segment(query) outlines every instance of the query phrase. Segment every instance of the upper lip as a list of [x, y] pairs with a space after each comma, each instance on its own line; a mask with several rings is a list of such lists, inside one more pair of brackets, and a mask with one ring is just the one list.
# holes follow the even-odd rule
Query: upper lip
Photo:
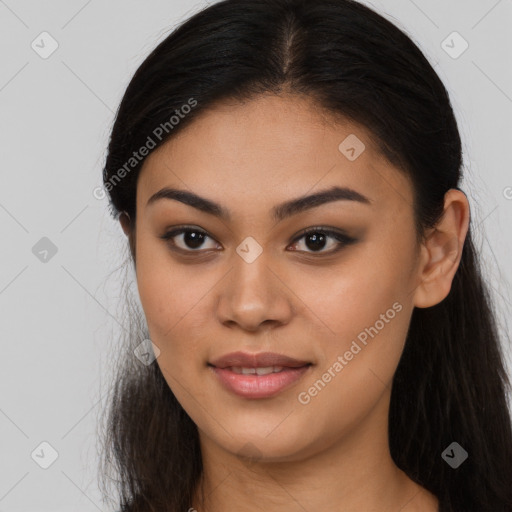
[[209, 363], [218, 368], [238, 367], [251, 368], [258, 368], [275, 366], [290, 367], [301, 367], [310, 364], [309, 362], [300, 360], [281, 354], [269, 352], [265, 352], [252, 354], [239, 351], [227, 354], [220, 357]]

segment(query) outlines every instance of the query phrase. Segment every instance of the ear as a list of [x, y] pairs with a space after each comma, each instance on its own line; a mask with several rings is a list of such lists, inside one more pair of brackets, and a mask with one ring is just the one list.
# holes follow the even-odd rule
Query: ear
[[126, 236], [129, 236], [131, 231], [130, 226], [130, 218], [128, 213], [124, 211], [119, 215], [119, 220], [122, 228]]
[[470, 209], [466, 195], [458, 189], [450, 189], [445, 195], [443, 216], [437, 225], [427, 233], [426, 239], [421, 247], [420, 264], [418, 270], [420, 283], [414, 291], [414, 306], [421, 308], [425, 308], [433, 306], [444, 300], [450, 292], [453, 279], [459, 265], [462, 254], [462, 250], [469, 226]]
[[129, 242], [129, 246], [133, 261], [135, 264], [135, 235], [134, 226], [132, 226], [132, 221], [129, 215], [125, 210], [119, 216], [119, 220], [124, 233], [128, 238]]

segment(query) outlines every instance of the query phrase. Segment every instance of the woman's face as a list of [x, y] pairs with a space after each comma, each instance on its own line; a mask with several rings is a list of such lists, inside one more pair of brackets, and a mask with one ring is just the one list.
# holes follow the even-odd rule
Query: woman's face
[[[328, 120], [308, 99], [286, 96], [261, 96], [243, 105], [224, 103], [208, 111], [147, 158], [138, 180], [136, 214], [136, 271], [138, 287], [152, 342], [161, 350], [156, 362], [177, 399], [198, 427], [202, 438], [233, 454], [248, 454], [270, 460], [296, 460], [319, 452], [347, 438], [363, 425], [371, 424], [385, 435], [390, 385], [404, 345], [418, 285], [418, 256], [413, 219], [411, 183], [377, 153], [362, 126]], [[165, 188], [183, 191], [194, 200], [172, 198], [170, 193], [151, 200], [152, 196]], [[251, 359], [252, 354], [272, 353], [296, 360], [294, 364], [271, 355], [269, 359]], [[244, 359], [218, 360], [237, 351], [248, 356]], [[184, 226], [190, 231], [164, 239], [164, 235]], [[339, 192], [321, 195], [337, 187]], [[303, 235], [301, 231], [311, 228], [312, 233]]]

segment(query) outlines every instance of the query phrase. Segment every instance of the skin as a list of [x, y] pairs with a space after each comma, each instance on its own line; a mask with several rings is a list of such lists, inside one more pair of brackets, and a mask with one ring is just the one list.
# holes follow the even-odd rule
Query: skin
[[[445, 195], [445, 216], [422, 244], [416, 243], [413, 219], [413, 190], [410, 181], [377, 151], [364, 127], [344, 120], [331, 118], [306, 97], [265, 95], [245, 103], [225, 102], [206, 112], [147, 158], [137, 184], [136, 224], [121, 216], [122, 227], [134, 244], [138, 287], [151, 338], [161, 352], [157, 361], [170, 388], [199, 429], [203, 457], [206, 503], [198, 494], [191, 506], [200, 511], [311, 511], [316, 510], [405, 512], [438, 510], [437, 498], [406, 476], [392, 461], [389, 450], [387, 425], [392, 378], [402, 352], [413, 308], [431, 307], [446, 298], [459, 263], [469, 221], [469, 204], [464, 193], [452, 189]], [[224, 390], [206, 362], [235, 350], [250, 352], [274, 351], [314, 363], [305, 377], [273, 398], [249, 400]], [[344, 200], [326, 203], [276, 223], [269, 214], [274, 205], [334, 186], [350, 187], [372, 200], [370, 205]], [[298, 400], [349, 348], [358, 335], [378, 321], [397, 302], [402, 307], [307, 405]], [[150, 196], [165, 186], [187, 190], [220, 204], [232, 213], [228, 222], [175, 200], [163, 199], [147, 205]], [[358, 241], [326, 256], [338, 243], [331, 237], [317, 253], [306, 236], [294, 243], [295, 235], [303, 229], [318, 226], [343, 230]], [[172, 242], [158, 238], [173, 227], [184, 224], [209, 233], [201, 247], [187, 245], [182, 234], [172, 240], [191, 255], [187, 257], [172, 251]], [[235, 250], [248, 235], [254, 238], [264, 250], [256, 260], [248, 264]], [[352, 162], [337, 147], [351, 133], [365, 143], [365, 150]]]

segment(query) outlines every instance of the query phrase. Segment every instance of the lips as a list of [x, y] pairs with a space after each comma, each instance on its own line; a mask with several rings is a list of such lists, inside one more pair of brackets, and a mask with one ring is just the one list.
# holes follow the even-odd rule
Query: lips
[[221, 369], [233, 367], [238, 368], [258, 368], [279, 367], [298, 368], [311, 364], [310, 362], [296, 359], [285, 355], [269, 352], [265, 352], [253, 354], [242, 352], [234, 352], [225, 355], [212, 361], [210, 365]]
[[234, 352], [216, 359], [208, 365], [224, 388], [230, 392], [246, 399], [257, 399], [270, 398], [282, 392], [296, 383], [308, 373], [313, 363], [270, 352], [254, 354], [239, 352]]

